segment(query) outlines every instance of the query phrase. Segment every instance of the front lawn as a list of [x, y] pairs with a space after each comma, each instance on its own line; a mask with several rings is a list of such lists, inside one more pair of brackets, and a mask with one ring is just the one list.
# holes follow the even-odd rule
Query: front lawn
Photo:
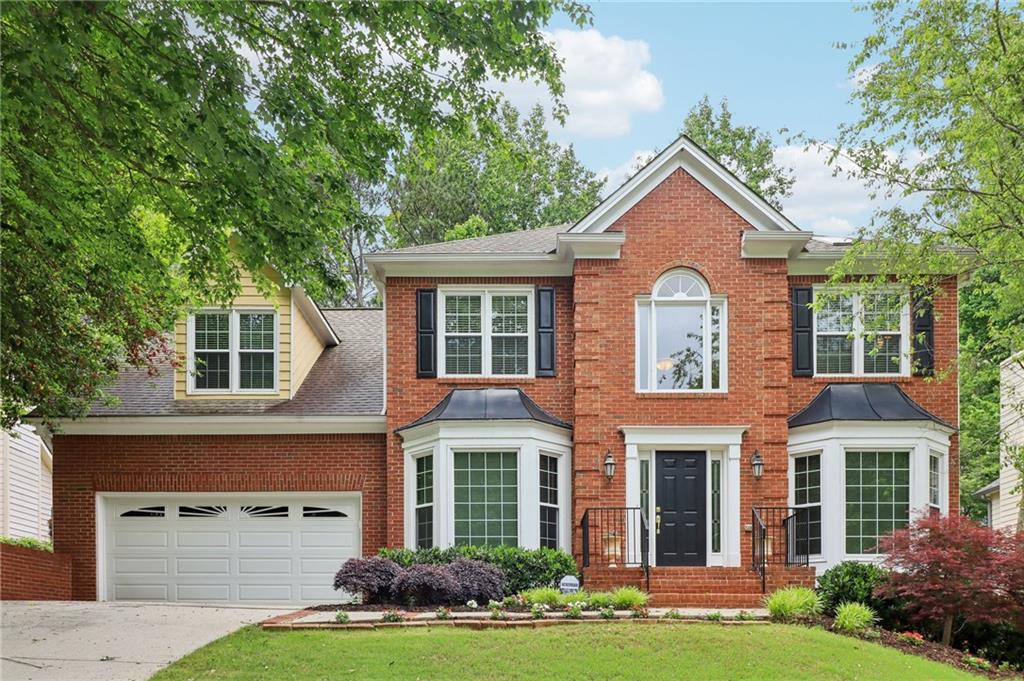
[[540, 629], [482, 630], [427, 628], [366, 631], [297, 630], [269, 632], [250, 626], [196, 651], [154, 676], [153, 681], [224, 679], [439, 679], [543, 679], [687, 679], [902, 679], [975, 679], [979, 678], [950, 667], [867, 642], [804, 627], [783, 625], [727, 626], [712, 624], [619, 623], [559, 626]]

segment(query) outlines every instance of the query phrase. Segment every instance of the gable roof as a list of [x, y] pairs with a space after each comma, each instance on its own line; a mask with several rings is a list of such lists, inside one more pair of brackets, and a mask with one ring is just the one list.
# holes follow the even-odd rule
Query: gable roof
[[758, 230], [800, 232], [797, 226], [685, 135], [682, 135], [572, 227], [572, 232], [603, 232], [642, 198], [676, 170], [682, 168]]
[[914, 402], [896, 383], [830, 383], [806, 406], [788, 419], [789, 429], [831, 421], [930, 421], [948, 428], [952, 427]]
[[107, 392], [120, 400], [114, 405], [95, 404], [89, 413], [89, 417], [199, 416], [248, 416], [252, 415], [313, 416], [380, 415], [384, 407], [383, 362], [383, 333], [384, 315], [381, 309], [323, 309], [323, 316], [340, 342], [324, 349], [292, 399], [174, 399], [174, 368], [168, 363], [159, 365], [157, 376], [149, 376], [145, 369], [125, 368]]
[[519, 388], [479, 388], [475, 389], [453, 389], [436, 405], [420, 418], [397, 429], [397, 432], [440, 421], [457, 421], [530, 420], [566, 429], [571, 429], [570, 425], [543, 409]]
[[383, 251], [380, 253], [399, 254], [438, 254], [481, 253], [510, 254], [514, 253], [527, 254], [547, 254], [556, 252], [558, 234], [568, 232], [572, 225], [567, 223], [527, 230], [421, 245]]

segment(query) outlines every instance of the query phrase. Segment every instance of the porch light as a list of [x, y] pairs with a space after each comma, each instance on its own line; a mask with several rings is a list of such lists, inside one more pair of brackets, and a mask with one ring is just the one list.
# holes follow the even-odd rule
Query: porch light
[[616, 463], [610, 449], [606, 451], [603, 464], [605, 477], [610, 481], [614, 476], [616, 467]]
[[761, 479], [764, 471], [764, 462], [759, 450], [755, 449], [751, 457], [750, 462], [754, 479]]

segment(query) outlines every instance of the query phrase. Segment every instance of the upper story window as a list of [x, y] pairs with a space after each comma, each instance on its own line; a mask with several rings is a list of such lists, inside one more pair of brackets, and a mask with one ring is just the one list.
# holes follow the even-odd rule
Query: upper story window
[[443, 337], [438, 344], [439, 363], [442, 376], [493, 376], [526, 377], [532, 376], [534, 363], [534, 289], [492, 287], [484, 289], [445, 289], [439, 291], [438, 301]]
[[188, 375], [190, 393], [277, 392], [277, 314], [267, 310], [213, 310], [197, 313], [188, 319]]
[[832, 291], [821, 299], [821, 304], [815, 312], [815, 373], [819, 375], [901, 375], [909, 373], [909, 307], [897, 292], [846, 293]]
[[727, 386], [726, 358], [727, 334], [726, 300], [722, 297], [712, 296], [706, 282], [697, 274], [689, 270], [674, 270], [661, 277], [655, 285], [651, 297], [638, 299], [636, 319], [636, 382], [638, 391], [725, 391]]

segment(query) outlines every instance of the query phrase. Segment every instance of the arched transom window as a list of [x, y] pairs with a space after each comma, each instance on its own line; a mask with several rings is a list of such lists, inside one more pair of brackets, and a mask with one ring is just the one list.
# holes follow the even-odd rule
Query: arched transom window
[[712, 296], [705, 280], [692, 270], [679, 269], [668, 272], [655, 283], [651, 296], [637, 299], [636, 332], [636, 354], [637, 390], [642, 391], [724, 391], [726, 387], [726, 302], [724, 297]]

